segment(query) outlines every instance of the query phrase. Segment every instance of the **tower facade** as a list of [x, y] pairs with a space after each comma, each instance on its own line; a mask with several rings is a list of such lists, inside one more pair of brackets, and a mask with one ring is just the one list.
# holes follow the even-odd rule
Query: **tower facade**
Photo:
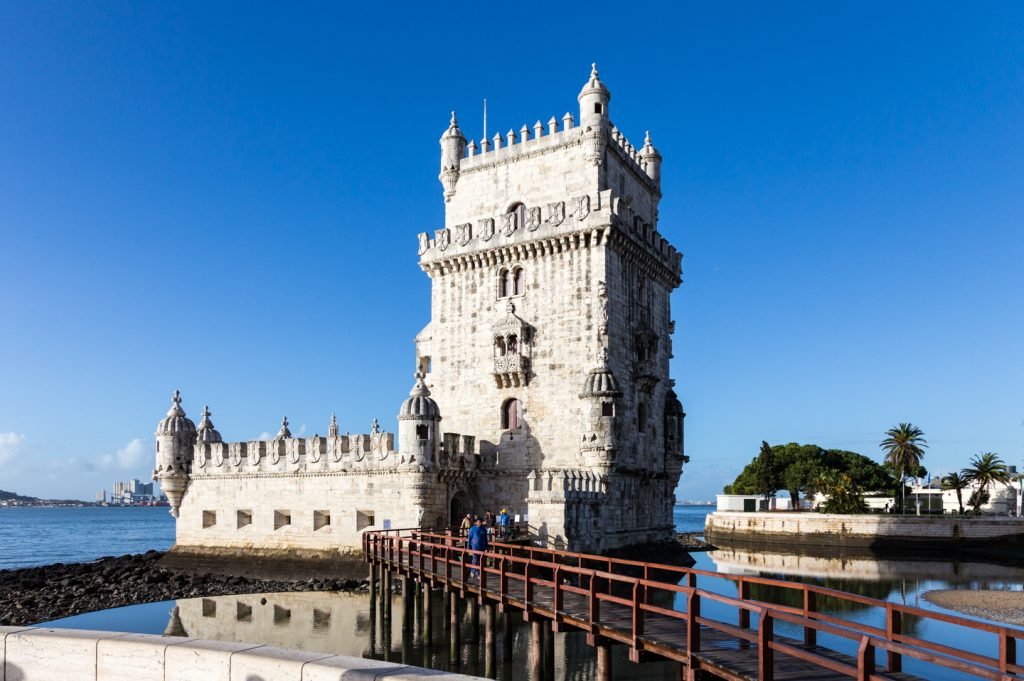
[[444, 227], [419, 236], [420, 266], [432, 280], [431, 321], [417, 337], [417, 365], [445, 420], [445, 429], [475, 435], [479, 462], [473, 493], [484, 506], [508, 507], [526, 519], [534, 536], [548, 544], [578, 550], [601, 550], [673, 537], [672, 498], [685, 460], [682, 448], [682, 409], [668, 376], [673, 331], [669, 294], [681, 283], [681, 254], [657, 232], [661, 160], [648, 135], [642, 148], [634, 147], [610, 121], [610, 94], [594, 68], [578, 97], [579, 112], [467, 144], [454, 115], [441, 140], [441, 180], [446, 211]]

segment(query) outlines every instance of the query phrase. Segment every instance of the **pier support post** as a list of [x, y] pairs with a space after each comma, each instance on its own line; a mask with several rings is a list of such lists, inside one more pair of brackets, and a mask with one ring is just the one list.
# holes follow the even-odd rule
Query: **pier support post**
[[502, 654], [502, 660], [507, 662], [512, 660], [513, 650], [513, 634], [512, 615], [510, 611], [506, 610], [503, 614], [503, 630], [502, 643], [503, 647]]
[[460, 654], [460, 628], [459, 596], [455, 591], [448, 592], [449, 602], [450, 640], [449, 661], [452, 666], [459, 666], [461, 661]]
[[[402, 629], [403, 633], [411, 632], [413, 627], [414, 603], [414, 594], [415, 584], [413, 580], [409, 575], [402, 578], [402, 596], [403, 600]], [[403, 635], [403, 640], [408, 637]]]
[[371, 602], [376, 593], [377, 587], [377, 578], [378, 566], [375, 564], [371, 564], [369, 570], [369, 592], [371, 595]]
[[596, 681], [611, 681], [612, 677], [612, 670], [611, 647], [608, 643], [605, 643], [596, 645], [597, 669]]
[[429, 648], [432, 644], [432, 591], [428, 585], [424, 583], [422, 593], [422, 604], [423, 622], [422, 635], [425, 648]]
[[551, 622], [545, 621], [542, 624], [544, 635], [543, 649], [544, 653], [544, 677], [550, 680], [554, 680], [554, 632]]
[[486, 603], [485, 608], [485, 671], [484, 675], [489, 678], [496, 678], [496, 630], [497, 626], [496, 607], [494, 603]]
[[539, 680], [543, 678], [543, 627], [543, 623], [538, 620], [533, 620], [531, 624], [530, 655], [531, 679], [535, 680]]
[[470, 633], [467, 642], [474, 643], [479, 642], [480, 615], [479, 608], [479, 604], [477, 600], [471, 599], [468, 606], [470, 617]]
[[392, 575], [390, 570], [385, 566], [381, 582], [382, 589], [381, 598], [382, 614], [386, 621], [390, 621], [391, 615]]

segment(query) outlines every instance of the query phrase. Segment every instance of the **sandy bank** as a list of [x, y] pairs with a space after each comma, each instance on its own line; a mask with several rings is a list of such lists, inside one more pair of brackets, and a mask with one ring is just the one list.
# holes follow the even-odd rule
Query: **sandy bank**
[[992, 590], [934, 590], [924, 594], [925, 599], [937, 606], [954, 610], [967, 615], [991, 620], [1013, 625], [1024, 626], [1024, 591]]

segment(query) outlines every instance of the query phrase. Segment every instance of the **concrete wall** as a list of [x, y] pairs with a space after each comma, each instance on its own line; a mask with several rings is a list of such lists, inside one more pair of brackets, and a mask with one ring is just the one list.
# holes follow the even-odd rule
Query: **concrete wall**
[[807, 513], [750, 513], [717, 511], [707, 516], [705, 532], [710, 542], [726, 544], [737, 542], [797, 545], [865, 546], [945, 545], [960, 545], [976, 543], [1024, 542], [1024, 520], [1014, 518], [926, 517], [887, 515], [850, 515]]
[[122, 633], [55, 629], [0, 627], [0, 681], [196, 681], [336, 681], [342, 677], [347, 681], [370, 681], [384, 675], [395, 681], [420, 681], [425, 676], [441, 681], [469, 680], [475, 677], [431, 671], [399, 664], [367, 659], [285, 649], [253, 644]]

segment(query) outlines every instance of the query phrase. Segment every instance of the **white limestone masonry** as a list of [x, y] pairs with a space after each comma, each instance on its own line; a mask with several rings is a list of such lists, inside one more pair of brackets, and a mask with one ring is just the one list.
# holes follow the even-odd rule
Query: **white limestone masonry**
[[368, 659], [284, 649], [261, 645], [173, 637], [62, 629], [0, 627], [0, 681], [146, 681], [248, 681], [256, 678], [279, 681], [372, 681], [382, 676], [398, 681], [420, 681], [425, 677], [435, 681], [468, 681], [477, 678]]
[[464, 514], [505, 509], [521, 519], [536, 543], [573, 550], [598, 551], [674, 538], [672, 504], [683, 465], [683, 411], [668, 373], [674, 331], [669, 295], [681, 282], [681, 254], [657, 232], [662, 158], [647, 134], [642, 148], [634, 147], [609, 119], [610, 94], [594, 68], [578, 97], [579, 112], [468, 143], [454, 115], [441, 138], [441, 182], [446, 211], [443, 226], [418, 235], [420, 266], [431, 279], [431, 321], [416, 337], [415, 385], [399, 411], [397, 440], [374, 425], [369, 434], [342, 434], [333, 417], [326, 437], [294, 438], [284, 418], [278, 435], [271, 441], [223, 442], [205, 408], [198, 428], [186, 417], [179, 393], [158, 427], [155, 478], [159, 480], [178, 519], [175, 551], [259, 552], [296, 550], [330, 555], [356, 549], [365, 530], [456, 525]]

